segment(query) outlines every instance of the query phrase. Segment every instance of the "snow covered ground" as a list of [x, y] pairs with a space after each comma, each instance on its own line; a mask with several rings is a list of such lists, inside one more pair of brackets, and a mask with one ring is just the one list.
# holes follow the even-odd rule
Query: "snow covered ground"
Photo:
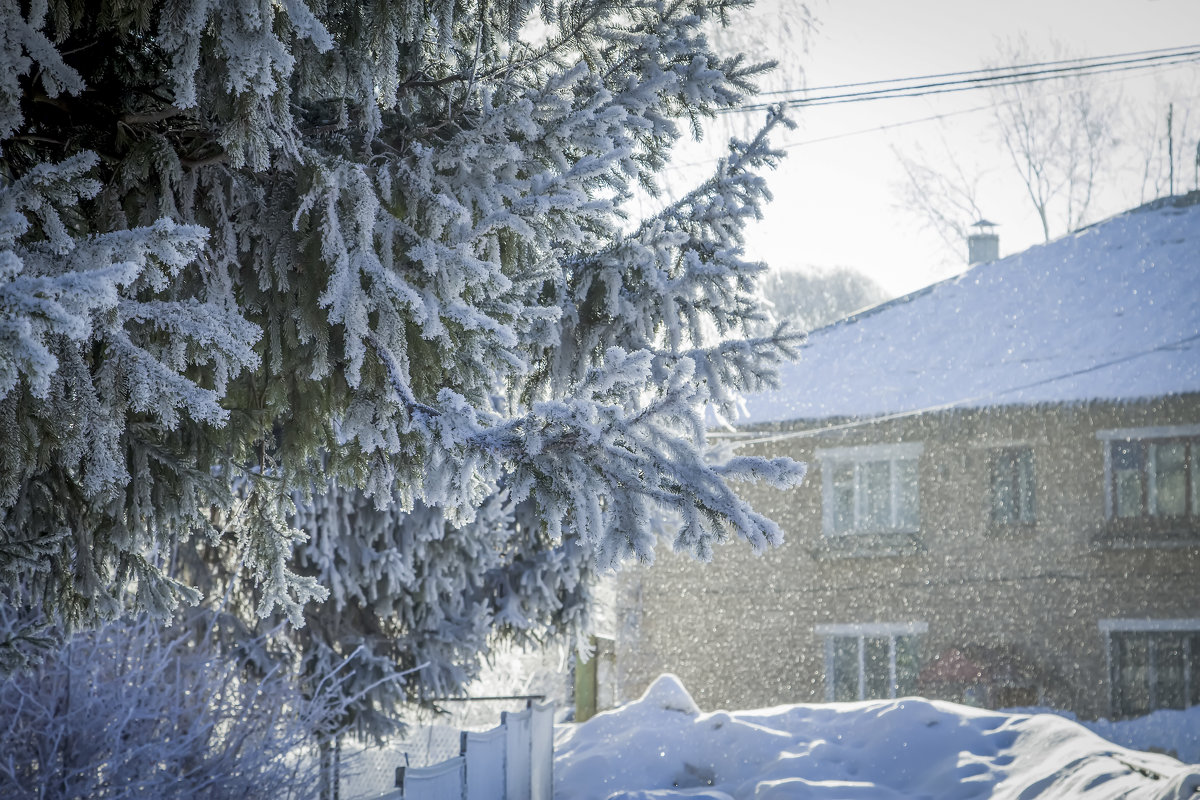
[[[559, 727], [556, 743], [555, 800], [759, 800], [935, 798], [945, 800], [986, 797], [1032, 800], [1054, 798], [1180, 800], [1200, 791], [1200, 765], [1189, 766], [1170, 756], [1124, 748], [1059, 715], [1004, 713], [915, 698], [839, 704], [782, 706], [750, 711], [703, 713], [674, 676], [661, 676], [640, 700], [577, 725]], [[1175, 736], [1184, 749], [1196, 746], [1200, 718], [1194, 710], [1136, 721], [1140, 727], [1112, 723], [1109, 730], [1133, 739]]]

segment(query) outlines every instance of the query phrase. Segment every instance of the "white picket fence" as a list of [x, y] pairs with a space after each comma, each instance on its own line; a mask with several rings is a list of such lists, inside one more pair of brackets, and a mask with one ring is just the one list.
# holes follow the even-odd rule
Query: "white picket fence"
[[460, 755], [428, 767], [398, 767], [396, 771], [396, 789], [379, 800], [553, 800], [553, 703], [537, 704], [531, 702], [520, 712], [503, 712], [500, 726], [484, 732], [461, 732]]

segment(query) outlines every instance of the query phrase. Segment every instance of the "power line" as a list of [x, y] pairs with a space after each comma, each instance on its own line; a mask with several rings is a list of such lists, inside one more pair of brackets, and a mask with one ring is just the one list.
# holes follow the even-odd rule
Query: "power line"
[[[797, 101], [786, 104], [787, 107], [802, 108], [879, 100], [912, 98], [989, 88], [997, 88], [1063, 79], [1064, 75], [1049, 74], [1002, 81], [998, 80], [978, 85], [949, 86], [929, 89], [857, 96], [850, 96], [834, 99], [819, 99], [812, 101]], [[1112, 67], [1076, 73], [1081, 76], [1091, 76], [1173, 66], [1200, 60], [1200, 50], [1193, 55], [1159, 63]], [[759, 111], [769, 109], [771, 104], [763, 104], [756, 107], [748, 106], [738, 110]]]
[[[927, 116], [837, 133], [810, 139], [781, 143], [777, 147], [782, 150], [843, 139], [866, 134], [881, 132], [983, 111], [1018, 102], [1015, 98], [966, 108], [944, 112]], [[716, 163], [726, 156], [715, 156], [686, 163], [667, 165], [666, 170], [670, 171], [707, 165]], [[1200, 96], [1192, 95], [1178, 99], [1183, 100], [1193, 100]], [[1068, 89], [1056, 92], [1050, 92], [1049, 96], [1065, 93]], [[1180, 64], [1158, 66], [1180, 66]], [[1118, 81], [1126, 78], [1117, 78]]]
[[1183, 45], [1175, 47], [1153, 49], [1103, 56], [1083, 57], [1051, 61], [1035, 62], [1029, 64], [979, 68], [972, 70], [964, 70], [905, 77], [835, 84], [814, 87], [792, 88], [763, 92], [759, 95], [766, 96], [821, 91], [898, 83], [905, 83], [960, 76], [968, 76], [1012, 70], [1024, 70], [1114, 59], [1154, 55], [1194, 49], [1200, 45]]
[[[1066, 77], [1073, 73], [1085, 74], [1105, 68], [1126, 66], [1132, 69], [1157, 67], [1163, 62], [1177, 63], [1191, 59], [1200, 54], [1200, 44], [1185, 47], [1065, 61], [968, 71], [944, 73], [900, 79], [887, 79], [809, 89], [788, 89], [770, 93], [776, 94], [825, 91], [833, 89], [903, 83], [903, 86], [792, 99], [783, 101], [785, 105], [813, 105], [826, 104], [834, 100], [849, 100], [872, 97], [887, 97], [926, 89], [946, 87], [985, 88], [989, 85], [1026, 77]], [[939, 81], [933, 79], [957, 75], [968, 76], [957, 80]], [[770, 103], [752, 104], [760, 108], [771, 107]], [[1043, 65], [1051, 68], [1038, 68]]]
[[786, 142], [778, 146], [782, 149], [787, 149], [841, 139], [864, 134], [884, 131], [944, 119], [949, 117], [989, 110], [1001, 104], [990, 103], [969, 108], [891, 123], [804, 140], [793, 142]]
[[1089, 75], [1091, 70], [1124, 66], [1135, 68], [1139, 66], [1151, 66], [1157, 63], [1181, 58], [1186, 59], [1196, 56], [1198, 52], [1195, 48], [1185, 51], [1139, 58], [1106, 60], [1088, 64], [1078, 64], [1047, 69], [1030, 69], [1015, 67], [998, 73], [949, 81], [936, 81], [911, 84], [895, 88], [874, 89], [851, 93], [829, 94], [812, 98], [799, 98], [791, 102], [802, 104], [817, 104], [835, 100], [854, 99], [876, 96], [888, 96], [892, 94], [941, 87], [981, 88], [992, 84], [1022, 78], [1037, 78], [1041, 77], [1062, 78], [1076, 73]]
[[[813, 97], [791, 99], [776, 103], [753, 103], [726, 110], [722, 113], [739, 113], [761, 111], [781, 106], [789, 108], [810, 107], [887, 99], [907, 98], [1033, 83], [1075, 76], [1085, 76], [1161, 68], [1200, 60], [1200, 45], [1189, 49], [1136, 58], [1109, 57], [1105, 60], [1081, 65], [1043, 69], [1030, 69], [1018, 68], [992, 75], [947, 81], [928, 81], [896, 87], [820, 95]], [[889, 82], [881, 81], [863, 85]]]
[[[998, 103], [991, 103], [912, 119], [865, 128], [804, 140], [783, 143], [778, 145], [779, 149], [791, 149], [797, 147], [837, 140], [870, 133], [875, 133], [922, 123], [941, 120], [947, 118], [972, 113], [976, 113], [1016, 102], [1016, 100], [1009, 100]], [[710, 163], [716, 163], [721, 157], [713, 158], [678, 166], [697, 166]], [[1183, 100], [1195, 100], [1200, 96], [1191, 95], [1178, 99]]]

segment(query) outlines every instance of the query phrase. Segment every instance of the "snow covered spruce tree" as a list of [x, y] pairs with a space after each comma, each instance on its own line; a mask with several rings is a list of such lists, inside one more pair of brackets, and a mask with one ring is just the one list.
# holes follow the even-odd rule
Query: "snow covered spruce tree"
[[[220, 589], [241, 605], [246, 621], [281, 614], [306, 626], [300, 641], [314, 671], [362, 645], [361, 686], [414, 693], [458, 687], [495, 631], [524, 638], [583, 629], [589, 576], [629, 558], [651, 559], [659, 519], [676, 521], [675, 546], [703, 557], [732, 532], [758, 549], [780, 540], [777, 526], [748, 507], [726, 483], [735, 479], [798, 480], [796, 464], [749, 459], [708, 464], [701, 412], [767, 380], [791, 341], [782, 330], [753, 339], [763, 320], [755, 284], [762, 267], [741, 259], [741, 230], [767, 196], [759, 170], [775, 158], [763, 135], [734, 144], [709, 181], [647, 220], [630, 219], [628, 203], [638, 186], [652, 189], [674, 143], [709, 115], [740, 102], [758, 68], [712, 53], [702, 29], [743, 2], [567, 2], [271, 0], [0, 0], [0, 568], [3, 603], [70, 629], [135, 611], [167, 615], [180, 603]], [[379, 730], [393, 696], [383, 692], [361, 707], [363, 730]], [[24, 642], [0, 642], [14, 662], [38, 632], [16, 626]], [[389, 678], [411, 665], [421, 676], [401, 691]]]

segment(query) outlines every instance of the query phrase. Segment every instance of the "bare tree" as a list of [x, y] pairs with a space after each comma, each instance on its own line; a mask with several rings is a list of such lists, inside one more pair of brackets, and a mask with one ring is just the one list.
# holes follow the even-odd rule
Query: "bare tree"
[[936, 158], [931, 157], [918, 145], [915, 154], [910, 156], [893, 145], [892, 151], [906, 178], [899, 188], [903, 207], [923, 219], [951, 250], [960, 250], [969, 233], [969, 225], [984, 217], [980, 204], [980, 186], [984, 177], [981, 170], [964, 166], [943, 138], [941, 154]]
[[[1196, 129], [1196, 119], [1187, 103], [1175, 102], [1181, 95], [1194, 95], [1195, 83], [1190, 91], [1158, 81], [1151, 103], [1130, 109], [1123, 121], [1124, 139], [1130, 150], [1129, 166], [1138, 181], [1140, 202], [1146, 202], [1172, 191], [1170, 179], [1173, 171], [1175, 178], [1175, 192], [1187, 188], [1187, 177], [1190, 171], [1192, 177], [1191, 188], [1200, 188], [1196, 175], [1197, 166], [1200, 162], [1200, 134]], [[1168, 112], [1170, 108], [1170, 128], [1168, 128]]]
[[[1019, 82], [990, 88], [993, 104], [993, 131], [1009, 165], [1002, 170], [1019, 181], [1033, 211], [1037, 214], [1045, 240], [1079, 227], [1087, 221], [1100, 185], [1107, 179], [1117, 147], [1118, 98], [1100, 90], [1093, 76], [1069, 73], [1057, 78], [1036, 82]], [[898, 161], [906, 176], [900, 190], [905, 206], [928, 223], [956, 251], [965, 239], [968, 225], [980, 218], [980, 186], [986, 170], [965, 167], [949, 146], [943, 143], [944, 152], [933, 159], [920, 150], [911, 155], [895, 150]], [[1001, 57], [989, 67], [998, 68], [1045, 61], [1023, 38], [1001, 47]], [[1069, 57], [1056, 47], [1055, 58], [1062, 61]]]
[[[1118, 141], [1115, 131], [1118, 118], [1118, 100], [1099, 91], [1092, 76], [1074, 73], [1056, 79], [1034, 83], [1018, 83], [992, 88], [997, 135], [1025, 188], [1029, 200], [1037, 214], [1047, 241], [1055, 234], [1076, 229], [1086, 221], [1102, 173], [1109, 166]], [[1044, 60], [1021, 38], [1002, 48], [1002, 65], [1014, 65]], [[1061, 47], [1056, 47], [1056, 59], [1067, 59]]]

